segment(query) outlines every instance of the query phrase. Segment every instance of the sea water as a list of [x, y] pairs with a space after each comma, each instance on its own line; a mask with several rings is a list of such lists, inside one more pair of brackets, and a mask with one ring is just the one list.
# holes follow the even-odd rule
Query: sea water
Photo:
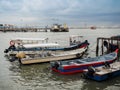
[[89, 29], [70, 29], [70, 31], [68, 32], [10, 32], [4, 33], [0, 32], [0, 75], [0, 90], [120, 90], [120, 77], [113, 78], [109, 80], [107, 80], [103, 82], [98, 82], [82, 78], [80, 73], [69, 75], [61, 75], [58, 73], [54, 72], [50, 70], [50, 65], [49, 63], [30, 65], [22, 65], [22, 66], [17, 62], [9, 62], [7, 58], [5, 57], [4, 50], [9, 47], [9, 41], [14, 38], [18, 37], [43, 38], [49, 38], [49, 42], [56, 42], [62, 46], [68, 46], [69, 44], [69, 37], [72, 35], [79, 35], [84, 37], [90, 44], [89, 49], [85, 57], [95, 57], [95, 54], [97, 37], [109, 37], [120, 34], [120, 29], [97, 29], [93, 30]]

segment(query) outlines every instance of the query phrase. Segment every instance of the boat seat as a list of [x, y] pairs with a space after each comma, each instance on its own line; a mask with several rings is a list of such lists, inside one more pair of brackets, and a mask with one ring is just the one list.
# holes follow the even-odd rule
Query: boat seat
[[100, 70], [96, 68], [95, 67], [95, 72], [100, 72]]

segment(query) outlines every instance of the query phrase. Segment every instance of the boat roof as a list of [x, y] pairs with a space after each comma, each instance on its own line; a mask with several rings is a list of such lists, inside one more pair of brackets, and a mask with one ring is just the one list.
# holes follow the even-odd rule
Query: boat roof
[[74, 38], [78, 37], [82, 37], [84, 36], [76, 35], [72, 35], [69, 37]]
[[110, 38], [115, 39], [119, 39], [120, 41], [120, 35], [115, 35], [117, 36], [113, 36]]
[[49, 39], [47, 38], [14, 38], [11, 40], [29, 40], [27, 41], [32, 40], [43, 41]]
[[37, 43], [39, 44], [27, 44], [23, 45], [23, 47], [27, 48], [31, 48], [44, 47], [52, 47], [59, 46], [59, 44], [53, 43], [41, 43], [43, 44]]

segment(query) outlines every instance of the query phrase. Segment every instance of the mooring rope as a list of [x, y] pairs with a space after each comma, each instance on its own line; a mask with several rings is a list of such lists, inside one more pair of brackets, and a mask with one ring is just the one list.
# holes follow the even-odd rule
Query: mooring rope
[[[93, 45], [89, 47], [89, 51], [94, 52], [96, 52], [96, 49], [95, 45], [96, 47], [96, 43], [95, 41]], [[95, 48], [94, 49], [94, 47], [95, 47]]]

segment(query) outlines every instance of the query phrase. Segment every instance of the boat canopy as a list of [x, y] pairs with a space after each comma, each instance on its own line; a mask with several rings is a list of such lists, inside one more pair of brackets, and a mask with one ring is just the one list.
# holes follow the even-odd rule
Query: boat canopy
[[10, 40], [22, 40], [31, 41], [29, 40], [33, 41], [31, 40], [37, 41], [41, 41], [48, 40], [48, 38], [15, 38]]
[[79, 37], [82, 38], [84, 36], [76, 35], [72, 35], [69, 37], [74, 38], [78, 37], [77, 38]]
[[45, 43], [41, 44], [37, 43], [39, 44], [27, 44], [23, 45], [23, 47], [28, 48], [35, 48], [42, 47], [40, 48], [48, 47], [52, 47], [59, 46], [59, 44], [53, 43]]

